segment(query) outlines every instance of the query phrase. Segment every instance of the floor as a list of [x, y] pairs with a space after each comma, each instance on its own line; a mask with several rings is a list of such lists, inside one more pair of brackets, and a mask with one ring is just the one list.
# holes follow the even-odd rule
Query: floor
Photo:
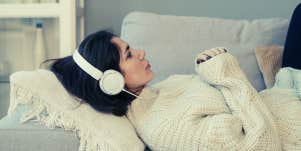
[[0, 119], [6, 115], [8, 109], [9, 103], [9, 98], [10, 90], [9, 83], [7, 82], [0, 82]]

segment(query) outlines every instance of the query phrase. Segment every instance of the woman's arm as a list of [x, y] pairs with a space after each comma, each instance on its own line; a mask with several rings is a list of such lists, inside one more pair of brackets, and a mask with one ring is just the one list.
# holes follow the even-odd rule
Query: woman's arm
[[[278, 134], [274, 120], [270, 112], [261, 99], [257, 92], [249, 82], [241, 70], [237, 61], [233, 56], [228, 53], [226, 53], [219, 48], [215, 48], [199, 54], [196, 60], [196, 70], [201, 78], [221, 91], [230, 110], [232, 114], [220, 114], [209, 116], [206, 120], [208, 124], [207, 132], [209, 141], [213, 141], [218, 138], [217, 144], [216, 145], [222, 148], [228, 146], [227, 148], [233, 150], [251, 150], [264, 149], [262, 147], [268, 148], [270, 150], [280, 150], [281, 148]], [[205, 57], [204, 53], [210, 54], [210, 57]], [[268, 146], [261, 146], [264, 144]]]

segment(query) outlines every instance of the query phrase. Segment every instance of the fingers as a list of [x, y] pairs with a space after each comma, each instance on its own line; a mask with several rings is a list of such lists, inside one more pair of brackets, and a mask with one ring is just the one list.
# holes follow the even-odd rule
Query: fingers
[[215, 47], [217, 48], [208, 49], [203, 51], [199, 54], [198, 55], [196, 61], [197, 65], [198, 64], [202, 63], [212, 58], [217, 55], [224, 53], [228, 52], [227, 51], [227, 49], [223, 47]]

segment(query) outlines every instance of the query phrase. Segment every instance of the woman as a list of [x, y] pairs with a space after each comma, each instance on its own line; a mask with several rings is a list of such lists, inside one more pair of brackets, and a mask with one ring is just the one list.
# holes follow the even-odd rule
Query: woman
[[[109, 69], [113, 69], [120, 72], [124, 78], [125, 90], [115, 95], [111, 95], [103, 91], [97, 79], [80, 66], [81, 62], [75, 55], [60, 59], [52, 65], [51, 69], [69, 92], [86, 101], [93, 107], [102, 112], [111, 113], [119, 116], [126, 115], [133, 124], [142, 140], [153, 150], [264, 150], [301, 149], [300, 134], [298, 124], [292, 128], [282, 129], [290, 123], [300, 123], [298, 116], [296, 121], [283, 121], [276, 119], [282, 116], [279, 111], [287, 113], [270, 100], [280, 91], [268, 91], [271, 95], [267, 95], [262, 99], [241, 71], [237, 62], [224, 48], [215, 48], [204, 51], [197, 56], [195, 67], [197, 75], [174, 75], [163, 81], [156, 84], [151, 88], [146, 84], [153, 79], [154, 75], [147, 60], [144, 51], [131, 48], [125, 41], [106, 31], [101, 31], [90, 35], [81, 43], [78, 49], [79, 55], [100, 71], [105, 71]], [[294, 13], [288, 32], [283, 60], [283, 65], [295, 67], [295, 62], [288, 62], [287, 57], [296, 52], [292, 46], [298, 44], [300, 33], [294, 32], [300, 24], [300, 6], [299, 4]], [[290, 96], [288, 101], [295, 99], [294, 96]], [[291, 132], [298, 133], [292, 138]], [[297, 108], [295, 112], [299, 113], [301, 109]]]

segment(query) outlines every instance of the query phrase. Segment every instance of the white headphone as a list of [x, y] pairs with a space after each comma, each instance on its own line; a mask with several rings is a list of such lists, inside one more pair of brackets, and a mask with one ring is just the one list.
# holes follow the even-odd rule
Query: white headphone
[[96, 80], [98, 80], [100, 89], [105, 93], [109, 95], [115, 95], [121, 92], [122, 91], [124, 91], [136, 97], [140, 97], [124, 89], [125, 82], [124, 79], [123, 75], [119, 72], [115, 70], [111, 69], [105, 71], [104, 73], [90, 64], [87, 60], [82, 57], [78, 51], [77, 49], [72, 56], [75, 62], [79, 67]]

